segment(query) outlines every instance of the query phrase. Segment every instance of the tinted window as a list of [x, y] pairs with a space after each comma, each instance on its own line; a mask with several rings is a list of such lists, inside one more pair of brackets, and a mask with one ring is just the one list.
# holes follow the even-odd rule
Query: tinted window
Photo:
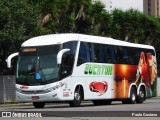
[[19, 58], [17, 65], [17, 78], [16, 82], [19, 84], [28, 85], [33, 85], [50, 83], [54, 81], [57, 81], [59, 77], [58, 75], [59, 69], [57, 65], [57, 55], [60, 49], [60, 45], [52, 45], [50, 46], [44, 46], [29, 48], [21, 48]]
[[130, 64], [137, 65], [139, 61], [139, 55], [140, 53], [138, 49], [136, 48], [131, 48], [127, 47], [126, 50], [127, 48], [128, 56], [128, 64]]
[[[138, 65], [139, 63], [140, 56], [141, 52], [143, 52], [145, 53], [145, 57], [147, 57], [147, 54], [150, 53], [155, 56], [155, 54], [153, 50], [147, 49], [137, 48], [133, 47], [119, 46], [103, 44], [93, 43], [86, 43], [82, 42], [80, 46], [80, 49], [78, 61], [78, 65], [79, 65], [86, 62], [91, 62], [91, 61], [99, 63], [103, 63], [120, 64], [125, 64]], [[92, 58], [93, 55], [93, 60]]]
[[116, 63], [115, 55], [115, 51], [114, 46], [109, 45], [105, 45], [105, 56], [106, 60], [105, 58], [106, 62], [107, 63]]
[[119, 63], [122, 64], [128, 64], [129, 63], [127, 50], [126, 47], [120, 46], [116, 46], [115, 48], [115, 52], [116, 60], [119, 65]]
[[92, 61], [91, 60], [91, 48], [92, 48], [90, 43], [82, 42], [81, 41], [80, 46], [78, 60], [77, 64], [78, 66], [84, 63]]
[[77, 41], [71, 41], [73, 42], [68, 42], [63, 44], [63, 49], [70, 49], [70, 51], [65, 53], [63, 56], [62, 61], [60, 73], [61, 78], [63, 78], [71, 74], [73, 69], [75, 55], [77, 47]]
[[105, 55], [106, 57], [105, 49], [105, 45], [99, 44], [94, 44], [94, 62], [103, 63], [105, 63]]

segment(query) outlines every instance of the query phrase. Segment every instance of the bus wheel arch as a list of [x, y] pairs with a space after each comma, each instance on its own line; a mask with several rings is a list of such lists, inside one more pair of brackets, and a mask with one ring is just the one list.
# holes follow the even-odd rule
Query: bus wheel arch
[[84, 98], [84, 91], [83, 86], [79, 84], [79, 85], [76, 86], [74, 90], [74, 97], [73, 101], [70, 101], [69, 103], [71, 107], [79, 107], [81, 103], [81, 102]]

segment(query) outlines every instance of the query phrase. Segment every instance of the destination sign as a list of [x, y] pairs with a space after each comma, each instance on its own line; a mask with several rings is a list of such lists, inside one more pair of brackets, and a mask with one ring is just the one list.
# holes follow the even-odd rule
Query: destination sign
[[24, 51], [22, 52], [36, 52], [36, 48], [26, 48], [22, 50]]

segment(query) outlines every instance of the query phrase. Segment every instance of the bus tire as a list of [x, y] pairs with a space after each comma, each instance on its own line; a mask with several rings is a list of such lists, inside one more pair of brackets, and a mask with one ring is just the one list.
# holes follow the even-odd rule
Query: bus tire
[[36, 108], [44, 108], [45, 104], [44, 102], [33, 102], [33, 106]]
[[130, 93], [129, 104], [135, 104], [136, 103], [137, 93], [135, 87], [132, 87]]
[[145, 89], [142, 87], [141, 87], [139, 92], [139, 96], [138, 94], [136, 102], [140, 104], [141, 102], [142, 104], [145, 99]]
[[76, 88], [74, 94], [74, 100], [69, 102], [71, 108], [72, 107], [79, 107], [81, 104], [82, 96], [82, 92], [80, 88], [80, 86], [79, 86], [77, 87]]

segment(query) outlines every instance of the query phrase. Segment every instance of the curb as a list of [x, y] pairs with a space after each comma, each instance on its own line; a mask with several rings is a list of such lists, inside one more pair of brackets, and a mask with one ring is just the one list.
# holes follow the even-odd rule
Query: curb
[[5, 104], [0, 104], [0, 107], [8, 107], [11, 106], [9, 107], [18, 106], [32, 106], [32, 103], [7, 103]]

